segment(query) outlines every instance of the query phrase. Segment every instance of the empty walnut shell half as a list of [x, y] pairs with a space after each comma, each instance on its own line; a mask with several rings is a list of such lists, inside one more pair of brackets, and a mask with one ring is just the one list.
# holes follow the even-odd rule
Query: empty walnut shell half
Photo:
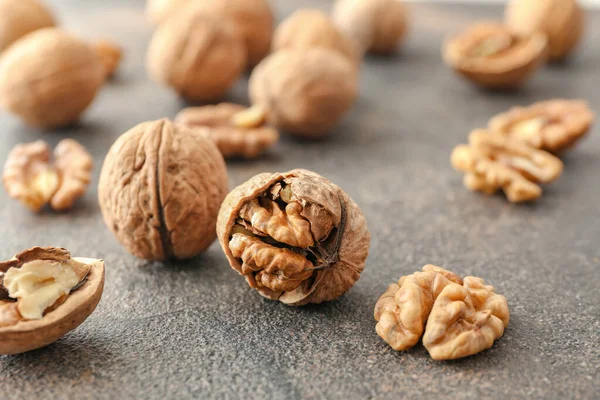
[[505, 22], [514, 32], [524, 37], [532, 36], [537, 32], [541, 32], [547, 35], [549, 42], [549, 56], [551, 60], [561, 60], [570, 54], [577, 46], [582, 38], [585, 24], [584, 13], [576, 0], [511, 0], [506, 7], [505, 16]]
[[149, 260], [181, 259], [190, 258], [204, 251], [216, 238], [215, 226], [220, 205], [228, 190], [228, 179], [224, 160], [213, 141], [201, 133], [164, 119], [139, 124], [122, 135], [113, 145], [106, 156], [100, 177], [99, 188], [99, 201], [105, 223], [127, 250], [136, 256]]
[[0, 53], [17, 40], [27, 34], [39, 29], [56, 26], [55, 20], [51, 13], [43, 4], [36, 0], [1, 0], [0, 5]]
[[585, 101], [556, 99], [535, 103], [527, 107], [514, 107], [506, 112], [497, 115], [490, 120], [488, 126], [490, 130], [500, 132], [512, 138], [524, 141], [534, 147], [555, 153], [565, 150], [571, 147], [588, 132], [594, 120], [595, 116]]
[[507, 89], [520, 87], [545, 61], [547, 56], [547, 37], [541, 33], [537, 33], [525, 38], [519, 37], [502, 24], [493, 22], [482, 22], [471, 26], [467, 30], [448, 40], [445, 44], [443, 53], [445, 62], [457, 72], [473, 82], [481, 86], [494, 89]]
[[104, 261], [86, 258], [72, 258], [66, 249], [50, 247], [35, 247], [17, 254], [12, 260], [0, 263], [0, 354], [18, 354], [46, 346], [54, 342], [78, 326], [93, 312], [100, 300], [104, 286]]
[[295, 306], [334, 300], [349, 290], [360, 277], [368, 254], [370, 237], [365, 218], [359, 207], [340, 188], [321, 176], [311, 171], [298, 169], [283, 173], [265, 173], [257, 175], [233, 190], [226, 198], [220, 210], [217, 225], [218, 238], [231, 266], [246, 279], [249, 285], [265, 297]]

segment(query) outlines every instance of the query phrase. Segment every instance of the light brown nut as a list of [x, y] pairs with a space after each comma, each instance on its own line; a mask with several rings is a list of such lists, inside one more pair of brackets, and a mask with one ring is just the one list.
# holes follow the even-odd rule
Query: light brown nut
[[452, 360], [476, 354], [491, 347], [496, 339], [502, 336], [509, 321], [508, 305], [505, 297], [494, 293], [494, 287], [484, 284], [483, 279], [472, 277], [465, 277], [463, 286], [455, 283], [448, 284], [437, 297], [429, 316], [422, 343], [434, 360]]
[[506, 112], [497, 115], [491, 119], [488, 126], [490, 130], [501, 132], [509, 137], [524, 141], [534, 147], [555, 153], [565, 150], [571, 147], [588, 132], [594, 120], [595, 116], [585, 101], [556, 99], [535, 103], [527, 107], [514, 107]]
[[221, 103], [213, 106], [188, 107], [181, 111], [175, 118], [176, 122], [192, 128], [206, 128], [204, 132], [213, 140], [225, 158], [236, 157], [255, 158], [278, 142], [279, 134], [276, 129], [266, 126], [266, 113], [262, 108], [257, 106], [249, 108], [230, 103]]
[[100, 40], [92, 44], [96, 53], [100, 58], [104, 67], [105, 79], [109, 79], [114, 76], [120, 64], [122, 57], [122, 50], [119, 45], [112, 41], [108, 40]]
[[227, 172], [224, 160], [214, 143], [201, 133], [163, 119], [139, 124], [124, 134], [114, 143], [106, 157], [102, 168], [98, 190], [99, 201], [105, 223], [125, 248], [134, 255], [148, 260], [183, 259], [193, 257], [206, 249], [216, 238], [215, 225], [219, 208], [228, 188]]
[[6, 49], [11, 44], [23, 36], [29, 33], [39, 29], [56, 26], [56, 22], [50, 11], [41, 3], [36, 0], [0, 0], [0, 53]]
[[17, 199], [33, 211], [37, 212], [48, 203], [55, 211], [61, 211], [71, 208], [76, 200], [84, 194], [90, 181], [90, 176], [92, 168], [92, 158], [82, 145], [71, 139], [64, 139], [55, 147], [53, 163], [50, 158], [50, 147], [42, 140], [31, 143], [17, 145], [9, 154], [3, 170], [3, 183], [10, 197]]
[[245, 277], [249, 285], [265, 297], [291, 305], [299, 305], [334, 300], [350, 289], [359, 278], [368, 254], [370, 239], [365, 218], [358, 206], [340, 188], [321, 176], [310, 171], [297, 169], [284, 173], [261, 173], [234, 189], [226, 198], [220, 210], [217, 225], [218, 239], [232, 267]]
[[313, 138], [320, 137], [328, 134], [355, 102], [358, 92], [358, 76], [356, 67], [337, 52], [321, 48], [312, 48], [303, 51], [295, 50], [281, 50], [269, 56], [254, 69], [250, 79], [249, 90], [252, 103], [266, 109], [268, 122], [277, 128], [294, 135]]
[[233, 23], [221, 20], [190, 6], [180, 10], [159, 26], [152, 37], [147, 56], [147, 68], [151, 77], [158, 82], [173, 87], [181, 96], [194, 101], [207, 101], [222, 97], [239, 78], [246, 64], [246, 51], [243, 40]]
[[576, 0], [511, 0], [506, 7], [505, 14], [505, 22], [513, 31], [522, 36], [527, 37], [539, 32], [546, 34], [549, 40], [549, 55], [552, 60], [561, 60], [570, 54], [578, 45], [583, 35], [585, 22], [582, 8], [578, 4]]
[[281, 23], [275, 31], [273, 41], [273, 51], [278, 51], [282, 49], [295, 49], [299, 50], [317, 47], [321, 47], [336, 51], [341, 54], [354, 64], [358, 64], [361, 59], [361, 52], [355, 42], [350, 39], [336, 27], [326, 14], [319, 10], [305, 9], [301, 9], [296, 11]]
[[524, 38], [517, 36], [504, 25], [496, 22], [480, 22], [468, 28], [464, 31], [446, 41], [443, 51], [444, 61], [457, 72], [476, 84], [485, 87], [495, 89], [507, 89], [521, 87], [541, 65], [545, 62], [547, 54], [547, 39], [543, 33], [536, 33], [531, 36]]
[[432, 265], [425, 265], [421, 272], [416, 272], [411, 275], [402, 277], [397, 284], [390, 285], [387, 290], [380, 298], [375, 307], [374, 317], [377, 322], [376, 329], [377, 334], [382, 338], [395, 350], [406, 350], [418, 343], [423, 334], [427, 321], [435, 300], [441, 291], [450, 283], [462, 284], [461, 278], [450, 272]]
[[536, 149], [519, 140], [509, 138], [501, 133], [482, 130], [475, 130], [469, 137], [470, 144], [457, 146], [452, 153], [451, 160], [452, 166], [457, 170], [466, 173], [464, 181], [465, 186], [471, 190], [480, 191], [490, 194], [502, 189], [510, 202], [517, 202], [531, 201], [540, 197], [543, 189], [536, 183], [550, 183], [561, 175], [563, 168], [563, 163], [553, 155], [542, 150]]
[[406, 8], [400, 0], [337, 0], [334, 6], [332, 14], [333, 20], [343, 32], [355, 41], [362, 52], [368, 51], [374, 53], [388, 54], [394, 52], [399, 44], [406, 36], [408, 24], [408, 14]]
[[88, 44], [56, 28], [45, 28], [26, 35], [17, 41], [4, 52], [0, 60], [0, 104], [8, 111], [18, 116], [28, 124], [44, 128], [52, 128], [67, 125], [76, 121], [93, 100], [104, 80], [103, 66], [99, 59]]
[[59, 248], [45, 248], [35, 247], [18, 254], [11, 260], [0, 263], [0, 293], [7, 296], [0, 296], [0, 354], [18, 354], [46, 346], [54, 342], [78, 326], [93, 312], [100, 300], [104, 285], [104, 261], [85, 258], [72, 258], [67, 250]]
[[150, 22], [157, 24], [164, 22], [167, 18], [176, 12], [191, 0], [147, 0], [146, 5], [146, 14]]

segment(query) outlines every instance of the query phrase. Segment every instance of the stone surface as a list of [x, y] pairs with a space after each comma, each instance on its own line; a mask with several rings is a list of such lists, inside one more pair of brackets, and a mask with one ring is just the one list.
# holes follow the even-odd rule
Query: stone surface
[[[501, 195], [489, 197], [467, 191], [448, 162], [452, 147], [465, 141], [470, 130], [484, 125], [489, 117], [511, 106], [554, 97], [585, 98], [598, 110], [600, 74], [600, 13], [590, 13], [588, 39], [581, 50], [567, 64], [547, 67], [521, 92], [495, 94], [474, 89], [442, 65], [439, 48], [445, 34], [475, 19], [501, 17], [500, 7], [413, 5], [411, 33], [406, 47], [397, 58], [366, 58], [361, 77], [362, 94], [356, 107], [330, 138], [314, 143], [285, 138], [271, 155], [253, 162], [229, 162], [232, 187], [257, 173], [305, 167], [325, 175], [345, 189], [365, 211], [373, 239], [365, 273], [354, 288], [339, 301], [296, 309], [262, 299], [229, 267], [216, 242], [202, 257], [176, 264], [145, 263], [127, 254], [102, 223], [94, 186], [71, 213], [32, 215], [0, 191], [0, 225], [1, 259], [33, 245], [57, 245], [69, 248], [75, 256], [104, 257], [107, 267], [106, 289], [98, 309], [81, 327], [49, 347], [18, 356], [0, 357], [0, 384], [3, 399], [64, 398], [128, 399], [259, 398], [292, 399], [503, 398], [587, 399], [598, 397], [600, 376], [600, 242], [600, 181], [600, 133], [597, 129], [565, 158], [566, 172], [535, 205], [510, 206]], [[456, 362], [434, 362], [421, 345], [407, 352], [395, 352], [376, 335], [372, 308], [388, 284], [430, 262], [462, 274], [480, 276], [508, 298], [512, 318], [504, 336], [488, 351]], [[78, 127], [50, 132], [35, 131], [2, 113], [0, 155], [2, 163], [13, 144], [43, 138], [54, 144], [67, 135], [83, 142], [95, 156], [95, 187], [103, 157], [113, 141], [124, 131], [141, 121], [175, 115], [184, 104], [171, 92], [148, 81], [144, 71], [144, 54], [152, 28], [144, 21], [142, 1], [53, 1], [59, 19], [69, 28], [89, 38], [106, 37], [118, 40], [125, 48], [125, 62], [115, 81], [105, 88]], [[300, 2], [281, 0], [276, 3], [279, 17], [287, 16]], [[246, 102], [246, 80], [237, 85], [230, 99]], [[301, 4], [327, 9], [330, 2], [311, 0]]]

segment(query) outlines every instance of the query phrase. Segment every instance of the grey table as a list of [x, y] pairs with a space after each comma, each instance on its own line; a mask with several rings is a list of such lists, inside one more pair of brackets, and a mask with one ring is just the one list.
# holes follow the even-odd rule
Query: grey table
[[[81, 327], [49, 347], [18, 356], [0, 357], [0, 392], [3, 399], [56, 398], [144, 399], [233, 398], [315, 399], [416, 398], [597, 398], [600, 394], [600, 223], [600, 133], [597, 129], [565, 158], [565, 176], [545, 190], [544, 197], [536, 205], [512, 206], [501, 196], [486, 197], [463, 189], [460, 175], [449, 166], [449, 155], [454, 145], [465, 142], [470, 129], [484, 126], [489, 117], [511, 106], [554, 97], [584, 98], [600, 111], [600, 14], [590, 12], [588, 39], [575, 57], [565, 64], [546, 68], [521, 92], [494, 94], [475, 89], [453, 75], [440, 61], [440, 44], [445, 34], [475, 19], [501, 17], [500, 7], [413, 5], [411, 36], [399, 57], [366, 59], [361, 77], [361, 96], [357, 105], [330, 138], [313, 143], [284, 138], [273, 153], [256, 161], [228, 163], [232, 187], [257, 173], [305, 167], [325, 175], [345, 189], [366, 212], [372, 236], [371, 252], [363, 275], [353, 289], [338, 301], [295, 309], [262, 299], [230, 268], [217, 243], [194, 260], [172, 264], [146, 263], [128, 254], [103, 225], [95, 186], [105, 152], [117, 137], [138, 122], [173, 115], [184, 105], [173, 93], [150, 82], [144, 72], [144, 52], [152, 30], [143, 17], [143, 2], [62, 0], [52, 3], [65, 26], [86, 37], [111, 37], [123, 43], [127, 58], [117, 79], [103, 90], [78, 127], [52, 132], [37, 131], [1, 114], [0, 161], [15, 144], [43, 138], [54, 144], [63, 137], [73, 137], [85, 144], [93, 154], [96, 164], [93, 187], [71, 213], [32, 215], [0, 190], [0, 238], [2, 259], [32, 245], [59, 245], [70, 249], [74, 255], [104, 258], [107, 266], [106, 289], [98, 309]], [[442, 265], [462, 275], [480, 276], [508, 298], [512, 319], [504, 335], [489, 351], [455, 362], [433, 362], [421, 345], [407, 352], [395, 352], [374, 333], [373, 306], [388, 284], [428, 263]], [[275, 3], [280, 19], [300, 5], [327, 9], [331, 2], [282, 0]], [[246, 103], [246, 80], [240, 81], [229, 99]]]

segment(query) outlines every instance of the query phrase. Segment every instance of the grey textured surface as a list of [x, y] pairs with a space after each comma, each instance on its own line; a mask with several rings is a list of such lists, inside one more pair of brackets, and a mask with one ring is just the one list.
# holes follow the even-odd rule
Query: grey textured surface
[[[32, 215], [0, 191], [0, 236], [2, 259], [32, 245], [60, 245], [71, 249], [74, 255], [105, 258], [107, 267], [106, 289], [98, 310], [79, 328], [48, 348], [17, 356], [0, 357], [0, 390], [2, 399], [59, 398], [144, 399], [231, 398], [317, 399], [412, 398], [598, 398], [600, 389], [600, 277], [600, 183], [600, 133], [597, 129], [565, 158], [566, 171], [536, 205], [513, 206], [501, 196], [486, 197], [463, 189], [460, 175], [451, 170], [448, 159], [453, 146], [465, 141], [470, 129], [483, 126], [492, 115], [510, 106], [559, 96], [588, 99], [594, 108], [600, 108], [600, 14], [590, 14], [588, 40], [570, 63], [546, 68], [518, 93], [493, 94], [474, 89], [444, 68], [438, 52], [444, 34], [476, 18], [501, 16], [500, 8], [412, 6], [413, 29], [403, 53], [395, 58], [367, 58], [361, 76], [362, 95], [356, 107], [331, 137], [319, 142], [303, 142], [285, 138], [270, 155], [252, 163], [229, 162], [231, 186], [239, 184], [256, 173], [303, 167], [318, 171], [345, 189], [365, 211], [372, 235], [371, 253], [361, 280], [345, 297], [327, 304], [293, 309], [261, 298], [228, 265], [216, 242], [205, 254], [193, 260], [169, 265], [147, 264], [125, 253], [102, 223], [94, 186], [71, 213]], [[508, 298], [512, 318], [504, 336], [488, 351], [456, 362], [434, 362], [420, 345], [408, 352], [395, 352], [374, 333], [373, 306], [388, 284], [428, 263], [436, 263], [460, 274], [480, 276]], [[43, 138], [53, 143], [69, 135], [84, 143], [96, 158], [95, 184], [105, 152], [118, 135], [140, 121], [175, 115], [183, 104], [174, 94], [149, 82], [143, 70], [144, 54], [151, 28], [143, 19], [142, 2], [61, 0], [53, 2], [63, 24], [89, 38], [104, 36], [118, 39], [126, 49], [126, 61], [116, 81], [105, 88], [77, 128], [45, 133], [28, 128], [9, 116], [1, 115], [0, 161], [15, 143]], [[327, 8], [330, 2], [280, 0], [275, 3], [280, 18], [300, 4]], [[246, 102], [246, 81], [239, 82], [231, 98]]]

